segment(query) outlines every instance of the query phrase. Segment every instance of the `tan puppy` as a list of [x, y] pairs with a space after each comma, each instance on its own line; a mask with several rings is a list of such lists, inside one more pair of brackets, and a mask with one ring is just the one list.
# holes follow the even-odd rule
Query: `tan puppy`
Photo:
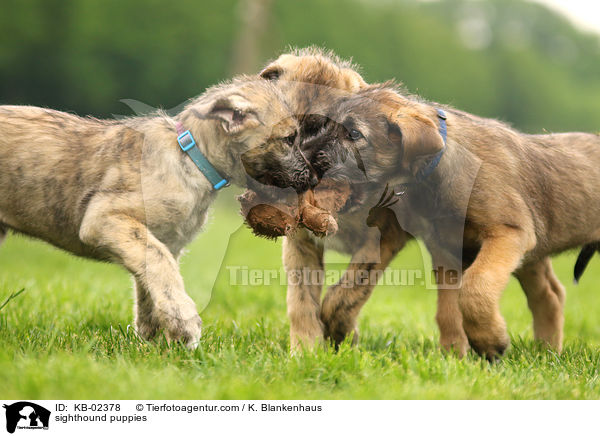
[[[383, 187], [386, 183], [401, 185], [405, 193], [394, 207], [403, 227], [423, 238], [434, 259], [434, 267], [464, 270], [458, 291], [451, 291], [442, 283], [443, 304], [438, 310], [438, 320], [446, 318], [454, 325], [460, 317], [471, 347], [490, 360], [499, 356], [509, 344], [505, 323], [499, 311], [499, 298], [512, 273], [518, 278], [525, 292], [533, 315], [535, 336], [559, 349], [562, 339], [564, 289], [552, 272], [548, 256], [598, 240], [600, 233], [600, 199], [597, 188], [600, 181], [600, 135], [577, 133], [539, 135], [524, 135], [501, 123], [405, 96], [388, 87], [370, 87], [334, 105], [329, 118], [333, 120], [321, 135], [322, 143], [312, 141], [312, 146], [329, 150], [329, 162], [324, 157], [322, 164], [328, 166], [330, 175], [341, 180], [354, 180], [357, 176], [357, 163], [352, 156], [358, 151], [371, 181]], [[351, 309], [343, 304], [334, 308], [331, 317], [346, 318]], [[430, 168], [437, 155], [439, 163], [426, 178], [419, 177], [425, 168]], [[443, 125], [447, 126], [447, 141], [442, 136]]]
[[194, 303], [185, 291], [177, 260], [183, 248], [199, 231], [217, 191], [177, 143], [178, 124], [192, 133], [199, 149], [220, 174], [235, 183], [244, 184], [248, 169], [258, 181], [306, 188], [310, 174], [303, 160], [297, 157], [298, 125], [282, 93], [272, 83], [256, 78], [243, 77], [210, 89], [187, 105], [182, 112], [172, 118], [162, 113], [118, 121], [104, 121], [36, 107], [18, 106], [0, 106], [0, 241], [8, 230], [36, 237], [77, 255], [121, 264], [134, 276], [136, 291], [136, 329], [143, 338], [152, 338], [163, 328], [168, 340], [181, 340], [191, 347], [197, 345], [201, 332], [201, 322]]
[[[350, 268], [357, 268], [369, 261], [383, 270], [402, 246], [407, 236], [403, 231], [398, 232], [397, 239], [390, 237], [382, 238], [380, 260], [380, 242], [378, 232], [365, 232], [368, 208], [356, 208], [339, 216], [339, 231], [335, 236], [324, 239], [316, 238], [305, 229], [299, 229], [294, 236], [284, 238], [283, 249], [283, 260], [288, 276], [287, 304], [290, 321], [290, 337], [292, 350], [302, 346], [310, 346], [324, 337], [332, 336], [341, 340], [347, 331], [338, 335], [335, 327], [321, 321], [321, 303], [322, 283], [315, 281], [297, 280], [295, 276], [302, 271], [310, 271], [309, 278], [324, 273], [324, 250], [329, 247], [352, 255]], [[259, 74], [264, 78], [275, 82], [294, 104], [299, 119], [303, 140], [309, 142], [311, 137], [316, 137], [326, 123], [332, 102], [352, 94], [368, 86], [353, 64], [341, 59], [331, 52], [314, 47], [310, 47], [284, 54], [264, 68]], [[343, 299], [346, 293], [356, 294], [342, 281], [330, 289], [327, 295]], [[316, 160], [321, 150], [304, 146], [309, 160]], [[359, 339], [356, 332], [354, 340]], [[356, 328], [353, 323], [349, 328]]]

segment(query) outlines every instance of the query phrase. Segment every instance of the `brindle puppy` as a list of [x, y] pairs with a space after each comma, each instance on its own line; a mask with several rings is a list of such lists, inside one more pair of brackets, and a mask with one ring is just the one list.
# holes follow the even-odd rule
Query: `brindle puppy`
[[104, 121], [41, 108], [24, 106], [0, 106], [0, 241], [8, 230], [39, 238], [74, 254], [123, 265], [134, 276], [136, 299], [136, 329], [143, 338], [152, 338], [162, 328], [168, 340], [181, 340], [191, 347], [196, 346], [201, 334], [201, 321], [194, 303], [185, 291], [177, 260], [183, 248], [199, 231], [217, 191], [177, 143], [178, 130], [189, 129], [196, 140], [197, 146], [219, 173], [233, 183], [244, 184], [247, 168], [258, 181], [271, 182], [273, 173], [278, 174], [277, 183], [305, 190], [312, 174], [298, 155], [298, 125], [285, 98], [273, 84], [258, 78], [243, 77], [213, 88], [188, 104], [181, 113], [172, 118], [163, 113], [117, 121]]
[[[324, 252], [326, 247], [353, 255], [351, 267], [368, 259], [379, 264], [379, 238], [376, 232], [364, 232], [368, 209], [359, 207], [345, 211], [339, 216], [340, 231], [336, 236], [325, 239], [316, 238], [304, 229], [299, 229], [293, 237], [283, 239], [283, 261], [288, 276], [287, 303], [290, 322], [290, 340], [292, 349], [296, 349], [302, 345], [309, 346], [322, 339], [327, 327], [320, 320], [322, 283], [297, 280], [291, 277], [299, 271], [310, 271], [313, 277], [324, 273]], [[264, 68], [260, 74], [263, 78], [274, 82], [293, 103], [300, 123], [301, 136], [306, 142], [313, 138], [320, 138], [320, 133], [326, 124], [332, 102], [350, 95], [367, 86], [353, 64], [338, 57], [334, 54], [315, 47], [309, 47], [284, 54]], [[305, 155], [310, 162], [317, 159], [326, 151], [313, 147], [304, 147]], [[314, 169], [320, 179], [327, 169], [322, 165]], [[343, 286], [341, 282], [331, 288], [328, 294]]]
[[[333, 178], [355, 179], [357, 163], [352, 161], [353, 150], [358, 150], [371, 181], [381, 184], [404, 184], [406, 191], [396, 209], [403, 228], [411, 227], [411, 233], [423, 238], [434, 259], [434, 264], [452, 268], [465, 268], [459, 290], [447, 293], [449, 320], [462, 319], [462, 325], [472, 347], [483, 356], [493, 359], [501, 355], [509, 344], [505, 323], [499, 311], [499, 299], [512, 273], [518, 278], [526, 294], [533, 315], [535, 336], [559, 349], [562, 338], [564, 289], [551, 271], [549, 256], [596, 241], [600, 238], [600, 195], [596, 188], [600, 182], [600, 136], [596, 134], [576, 133], [537, 135], [522, 134], [502, 123], [404, 96], [387, 87], [371, 87], [335, 106], [330, 118], [339, 121], [329, 126], [320, 145], [314, 140], [313, 146], [336, 151], [326, 163]], [[438, 165], [427, 178], [417, 177], [444, 150]], [[446, 144], [440, 132], [442, 122], [436, 111], [441, 108], [445, 111], [447, 130]], [[347, 317], [347, 307], [333, 306], [331, 317]], [[448, 229], [460, 231], [460, 242]], [[344, 162], [337, 158], [341, 153], [351, 157]]]
[[[300, 123], [304, 154], [310, 162], [321, 160], [328, 155], [327, 150], [310, 146], [312, 137], [321, 143], [323, 130], [327, 123], [331, 105], [340, 100], [368, 86], [353, 64], [341, 59], [331, 52], [314, 47], [310, 47], [284, 54], [264, 68], [260, 75], [266, 79], [275, 81], [290, 100], [294, 102]], [[400, 229], [385, 232], [385, 237], [367, 223], [370, 208], [364, 205], [366, 192], [355, 189], [354, 198], [349, 202], [352, 206], [342, 211], [338, 218], [339, 230], [336, 235], [325, 239], [316, 238], [308, 231], [301, 229], [292, 237], [284, 238], [283, 247], [283, 260], [288, 276], [296, 275], [300, 271], [311, 271], [310, 277], [322, 276], [324, 271], [324, 253], [327, 248], [352, 255], [349, 269], [338, 283], [329, 288], [324, 301], [342, 300], [356, 294], [358, 286], [354, 287], [347, 282], [356, 270], [363, 269], [367, 264], [370, 269], [384, 270], [410, 236]], [[302, 345], [311, 346], [324, 337], [333, 337], [337, 342], [342, 340], [348, 328], [355, 330], [353, 341], [358, 341], [358, 332], [354, 322], [349, 326], [344, 326], [344, 332], [325, 318], [321, 321], [321, 302], [322, 284], [318, 281], [310, 282], [288, 277], [287, 299], [290, 322], [290, 337], [292, 350]], [[377, 221], [387, 229], [397, 229], [397, 219], [385, 220], [380, 217]], [[322, 162], [314, 169], [320, 179], [328, 169]], [[362, 293], [370, 293], [376, 283], [361, 285]], [[354, 305], [357, 315], [360, 306]]]

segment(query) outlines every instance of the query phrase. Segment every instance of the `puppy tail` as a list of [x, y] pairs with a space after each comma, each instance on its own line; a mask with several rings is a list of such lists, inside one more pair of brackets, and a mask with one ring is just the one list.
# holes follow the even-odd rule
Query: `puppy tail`
[[583, 246], [579, 254], [574, 267], [574, 281], [576, 285], [578, 283], [588, 264], [591, 259], [596, 251], [600, 251], [600, 243], [594, 242]]

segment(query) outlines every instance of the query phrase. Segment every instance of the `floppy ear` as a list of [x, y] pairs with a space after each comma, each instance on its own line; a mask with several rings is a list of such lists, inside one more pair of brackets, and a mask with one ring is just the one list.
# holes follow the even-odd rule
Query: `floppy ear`
[[260, 77], [264, 78], [264, 79], [273, 81], [278, 80], [281, 75], [283, 72], [282, 68], [277, 65], [273, 64], [271, 64], [266, 67], [259, 73]]
[[255, 113], [252, 109], [250, 102], [239, 95], [231, 95], [231, 96], [219, 98], [214, 104], [210, 105], [207, 113], [203, 114], [196, 110], [196, 115], [201, 118], [219, 120], [225, 132], [229, 134], [236, 134], [248, 128], [257, 127], [260, 123]]
[[400, 158], [402, 167], [410, 171], [415, 176], [424, 165], [428, 158], [440, 152], [445, 146], [444, 141], [435, 122], [427, 116], [413, 111], [409, 113], [403, 111], [395, 117], [394, 121], [388, 120], [388, 137], [391, 143], [400, 148]]
[[362, 89], [368, 87], [368, 85], [359, 73], [349, 68], [343, 68], [341, 71], [341, 75], [343, 78], [343, 89], [353, 92], [357, 92]]

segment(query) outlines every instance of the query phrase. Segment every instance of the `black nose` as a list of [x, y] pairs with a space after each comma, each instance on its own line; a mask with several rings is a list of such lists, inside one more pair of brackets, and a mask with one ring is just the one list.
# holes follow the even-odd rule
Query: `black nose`
[[308, 183], [312, 188], [317, 185], [319, 181], [318, 174], [315, 170], [310, 161], [302, 150], [296, 144], [294, 147], [309, 172], [310, 176]]

